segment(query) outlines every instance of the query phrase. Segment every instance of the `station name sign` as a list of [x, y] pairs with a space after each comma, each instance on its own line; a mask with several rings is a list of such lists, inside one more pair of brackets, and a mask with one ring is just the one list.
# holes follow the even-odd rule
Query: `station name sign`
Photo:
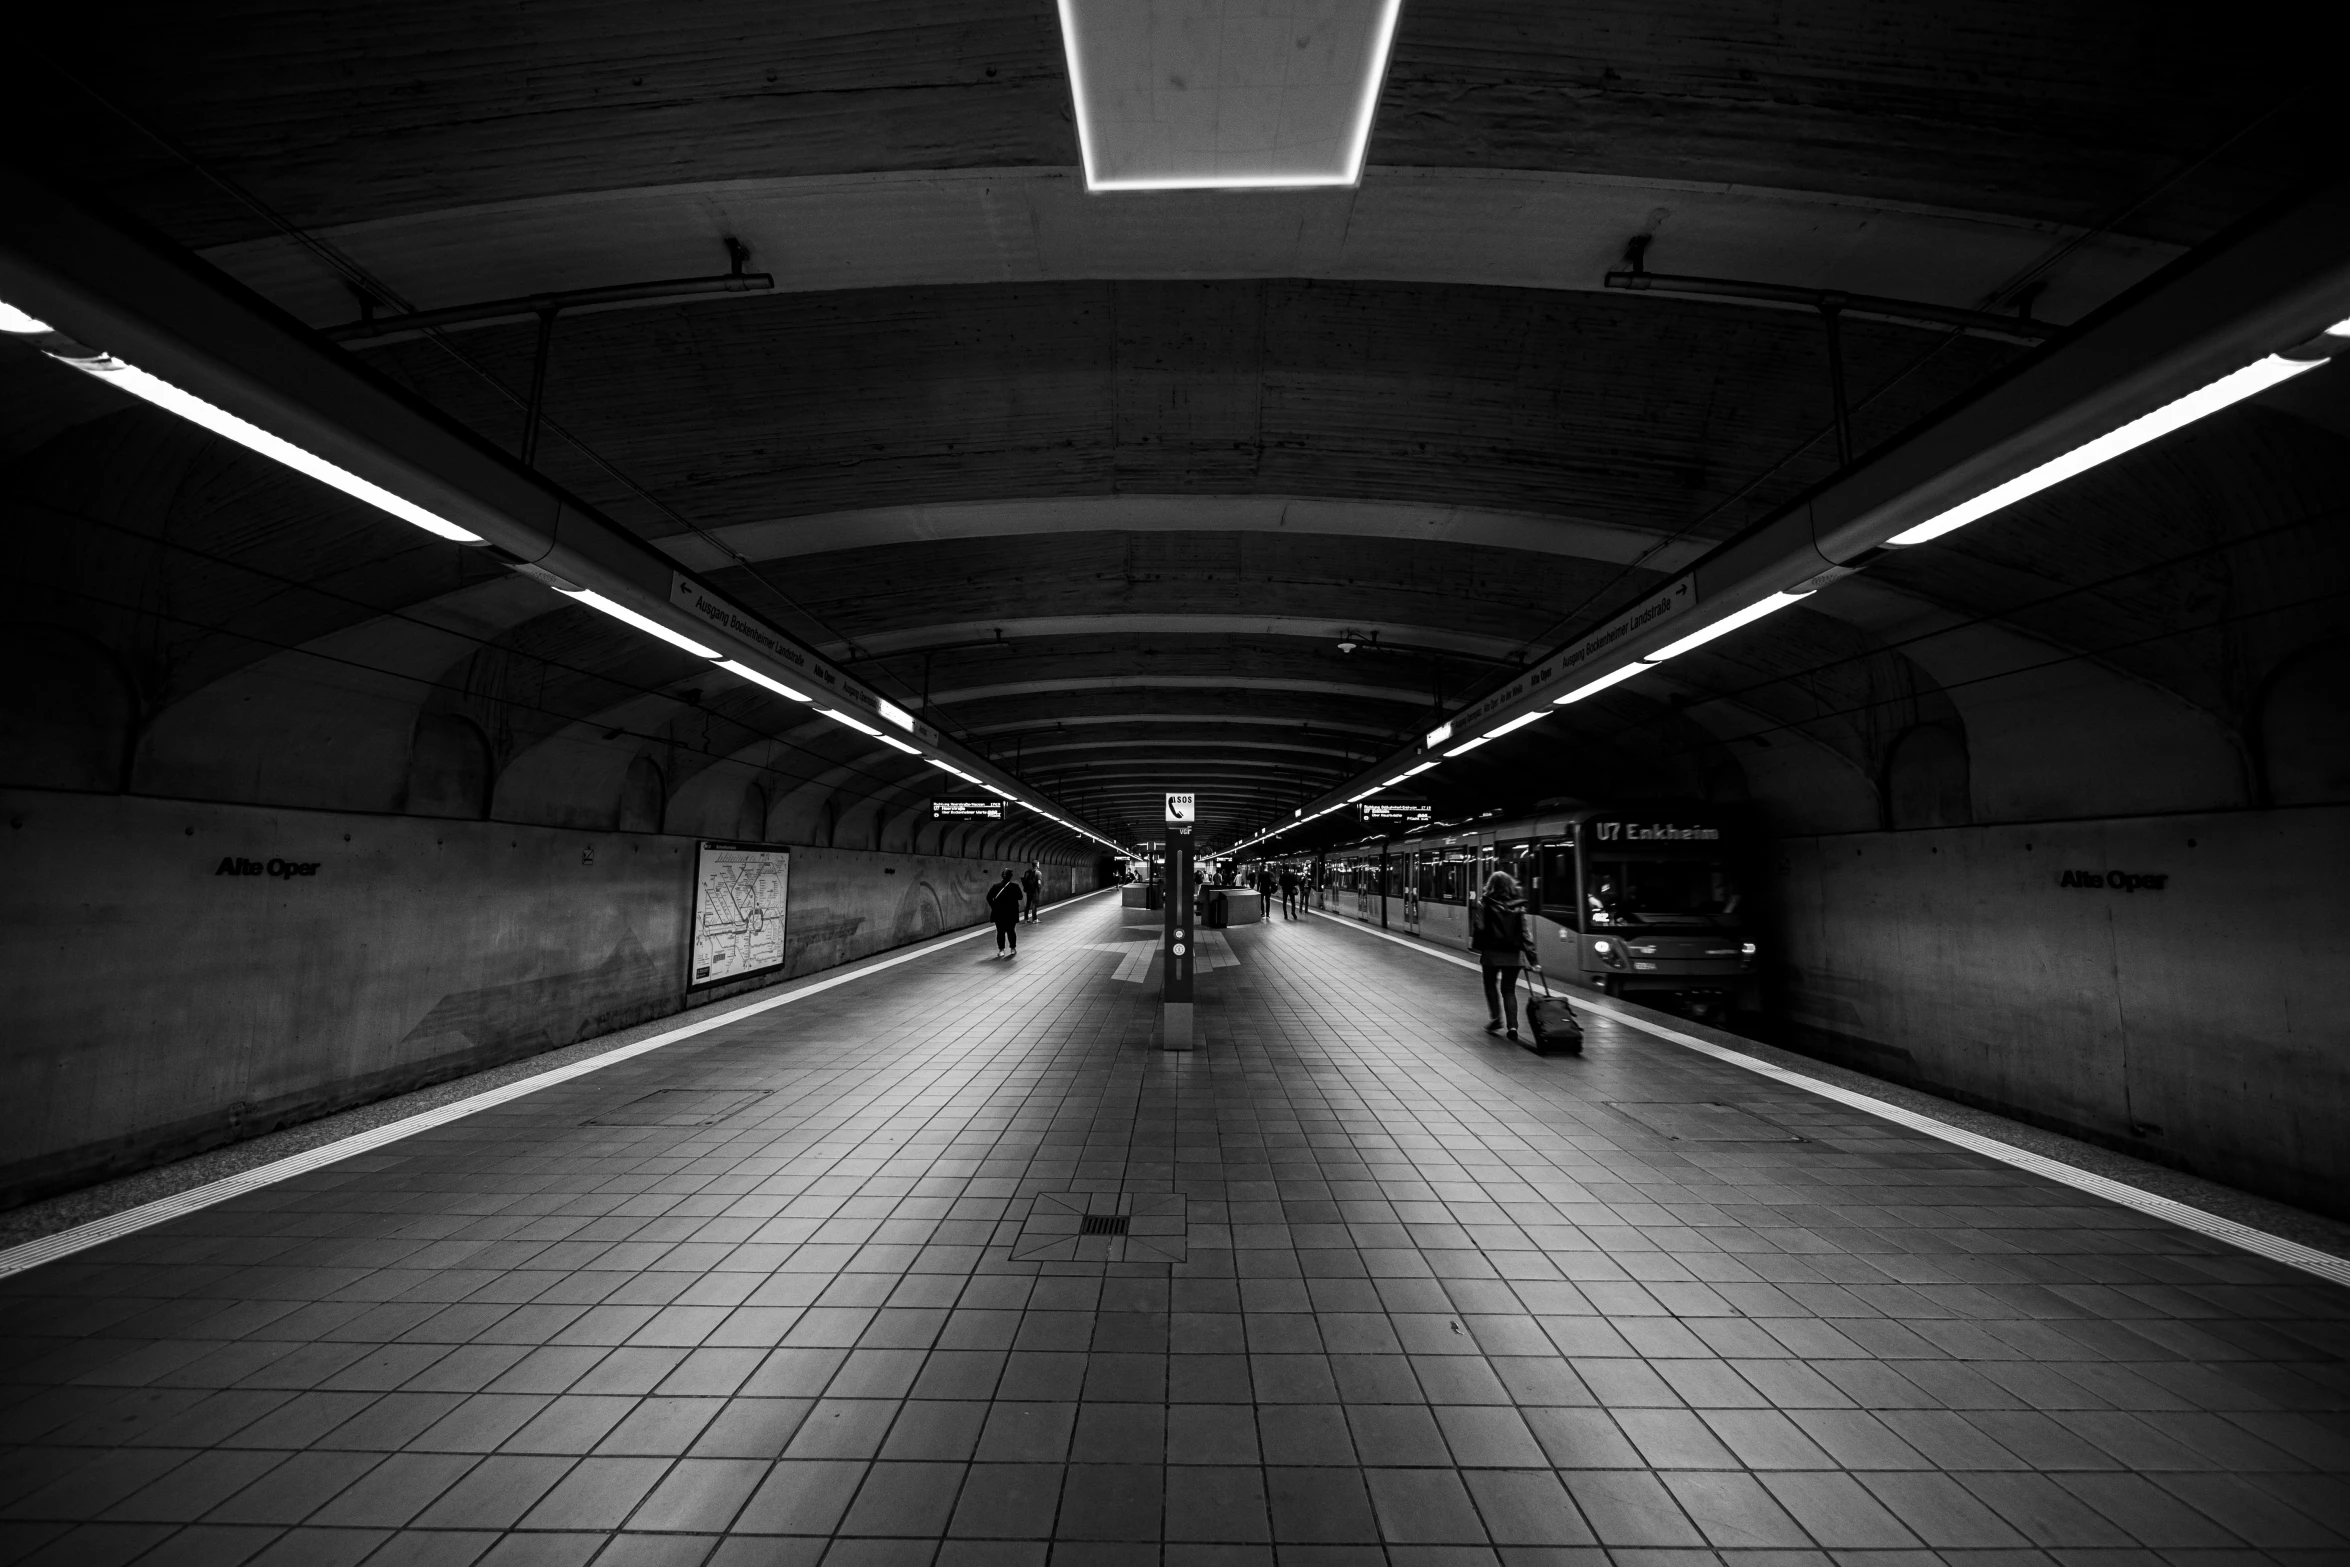
[[318, 875], [322, 862], [304, 862], [273, 858], [266, 862], [235, 856], [228, 856], [221, 859], [213, 872], [214, 876], [266, 876], [280, 880]]
[[2167, 884], [2169, 873], [2132, 873], [2115, 871], [2064, 870], [2058, 880], [2061, 887], [2092, 889], [2099, 888], [2134, 893], [2139, 890], [2163, 891]]
[[1422, 825], [1432, 819], [1432, 807], [1426, 803], [1386, 802], [1367, 802], [1358, 806], [1361, 822], [1366, 825], [1383, 824]]
[[979, 797], [934, 798], [931, 803], [930, 819], [935, 821], [1004, 820], [1004, 801], [994, 796]]

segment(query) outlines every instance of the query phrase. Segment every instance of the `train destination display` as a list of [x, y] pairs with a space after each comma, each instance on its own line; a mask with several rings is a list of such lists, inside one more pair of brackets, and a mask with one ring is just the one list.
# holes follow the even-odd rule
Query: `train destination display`
[[931, 804], [931, 821], [1003, 820], [1005, 803], [997, 796], [934, 798]]
[[1425, 802], [1365, 802], [1358, 807], [1363, 825], [1393, 825], [1412, 826], [1425, 825], [1432, 817], [1432, 806]]
[[786, 961], [785, 938], [789, 867], [788, 849], [703, 840], [698, 846], [696, 869], [689, 988], [715, 984], [782, 967]]

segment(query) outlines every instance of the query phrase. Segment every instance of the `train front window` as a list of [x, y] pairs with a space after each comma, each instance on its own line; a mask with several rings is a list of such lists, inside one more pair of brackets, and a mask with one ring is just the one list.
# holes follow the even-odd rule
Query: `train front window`
[[1586, 915], [1593, 929], [1650, 926], [1714, 927], [1738, 923], [1742, 897], [1726, 863], [1704, 858], [1596, 858], [1590, 863], [1586, 885]]

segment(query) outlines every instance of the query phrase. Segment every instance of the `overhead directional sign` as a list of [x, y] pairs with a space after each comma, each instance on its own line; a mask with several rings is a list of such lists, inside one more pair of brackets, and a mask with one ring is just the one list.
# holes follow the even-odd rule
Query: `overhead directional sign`
[[1004, 819], [1004, 801], [993, 796], [976, 797], [934, 798], [931, 803], [931, 821], [988, 820], [999, 821]]
[[1432, 817], [1432, 806], [1426, 802], [1365, 802], [1358, 807], [1361, 822], [1366, 825], [1418, 825], [1427, 823]]
[[1187, 825], [1196, 822], [1196, 795], [1191, 793], [1168, 793], [1165, 797], [1165, 822], [1170, 825]]

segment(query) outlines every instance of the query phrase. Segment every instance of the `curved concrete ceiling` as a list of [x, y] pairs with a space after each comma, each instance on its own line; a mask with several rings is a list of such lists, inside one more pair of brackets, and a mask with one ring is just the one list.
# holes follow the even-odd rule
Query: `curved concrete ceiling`
[[1367, 498], [1208, 494], [1107, 494], [1081, 497], [1049, 496], [865, 508], [727, 525], [662, 539], [662, 547], [688, 569], [701, 570], [888, 544], [1089, 532], [1236, 532], [1420, 540], [1557, 554], [1666, 571], [1677, 569], [1703, 554], [1706, 544], [1657, 529], [1534, 513]]
[[[1034, 696], [1093, 691], [1132, 691], [1139, 687], [1157, 690], [1252, 691], [1297, 693], [1426, 706], [1426, 693], [1414, 689], [1320, 680], [1218, 675], [1153, 675], [1143, 679], [1128, 675], [1047, 679], [933, 691], [931, 705], [946, 706], [1009, 696]], [[1039, 709], [1038, 722], [1051, 722], [1049, 707]]]
[[[1074, 167], [911, 170], [590, 190], [328, 226], [318, 233], [423, 309], [724, 270], [726, 236], [747, 242], [756, 265], [787, 292], [1086, 279], [1311, 278], [1418, 281], [1540, 289], [1596, 290], [1635, 234], [1652, 235], [1651, 270], [1744, 278], [1975, 308], [2059, 248], [2067, 252], [2034, 309], [2044, 320], [2071, 321], [2176, 255], [2175, 245], [1987, 212], [1823, 191], [1540, 169], [1370, 167], [1359, 188], [1320, 191], [1162, 192], [1139, 199], [1090, 196]], [[306, 246], [278, 237], [212, 248], [210, 259], [317, 326], [355, 319], [349, 288]]]
[[[313, 325], [356, 314], [336, 253], [421, 308], [723, 270], [733, 236], [776, 291], [564, 318], [553, 340], [543, 471], [808, 640], [861, 651], [860, 673], [993, 741], [1141, 799], [1136, 770], [1196, 768], [1245, 800], [1287, 799], [1297, 774], [1412, 732], [1498, 660], [1547, 645], [1832, 470], [1824, 334], [1808, 316], [1601, 288], [1637, 234], [1649, 267], [1983, 307], [2038, 273], [2037, 317], [2075, 321], [2294, 176], [2271, 52], [2213, 51], [2199, 31], [2132, 3], [1820, 11], [1774, 19], [1766, 46], [1735, 0], [1567, 8], [1409, 3], [1358, 189], [1095, 198], [1081, 189], [1052, 8], [1035, 0], [720, 0], [659, 15], [604, 0], [475, 16], [227, 3], [88, 34], [107, 81], [188, 155], [167, 155], [84, 92], [25, 86], [52, 117], [43, 152], [67, 183], [125, 205]], [[622, 714], [676, 753], [672, 775], [772, 742], [805, 792], [834, 787], [829, 734], [723, 693], [688, 701], [672, 667], [530, 586], [479, 579], [249, 460], [11, 364], [0, 377], [37, 581], [136, 584], [47, 606], [137, 672], [149, 732], [188, 737], [339, 658], [492, 725], [517, 776], [556, 776]], [[2295, 586], [2332, 582], [2330, 559], [2292, 543], [2256, 560], [2211, 535], [2282, 530], [2334, 503], [2339, 436], [2244, 410], [2200, 446], [1985, 525], [1928, 565], [1901, 562], [1777, 627], [1537, 728], [1541, 771], [1607, 788], [1693, 788], [1769, 748], [1751, 776], [1866, 798], [1894, 719], [2001, 723], [1994, 700], [1938, 690], [2021, 662], [2030, 646], [2094, 645], [2111, 678], [2221, 716], [2243, 708], [2236, 649], [2284, 647], [2313, 624]], [[1864, 450], [2012, 364], [2013, 346], [1854, 321], [1842, 338]], [[366, 365], [511, 450], [535, 337], [524, 322], [359, 349]], [[1465, 803], [1527, 788], [1513, 740], [1434, 774]], [[1911, 662], [1894, 593], [1971, 627]], [[2196, 639], [2156, 641], [2206, 602], [2245, 620]], [[1415, 655], [1341, 659], [1338, 634], [1375, 630]], [[401, 753], [408, 720], [385, 698], [376, 752]], [[2054, 603], [2051, 584], [2129, 579]], [[132, 600], [183, 616], [156, 631]]]
[[1383, 726], [1246, 713], [1109, 712], [1083, 715], [1068, 715], [1042, 721], [993, 723], [969, 726], [960, 731], [977, 737], [1017, 733], [1052, 734], [1064, 728], [1110, 725], [1189, 725], [1212, 724], [1220, 728], [1259, 726], [1295, 731], [1305, 737], [1355, 735], [1386, 737], [1391, 731]]
[[937, 623], [870, 634], [819, 649], [829, 657], [878, 656], [936, 649], [997, 646], [1033, 638], [1085, 635], [1167, 635], [1300, 639], [1332, 646], [1358, 641], [1366, 661], [1386, 652], [1433, 650], [1472, 655], [1501, 665], [1526, 650], [1525, 643], [1443, 627], [1402, 623], [1368, 617], [1351, 621], [1222, 614], [1166, 614], [1144, 612], [1127, 614], [1040, 616]]

